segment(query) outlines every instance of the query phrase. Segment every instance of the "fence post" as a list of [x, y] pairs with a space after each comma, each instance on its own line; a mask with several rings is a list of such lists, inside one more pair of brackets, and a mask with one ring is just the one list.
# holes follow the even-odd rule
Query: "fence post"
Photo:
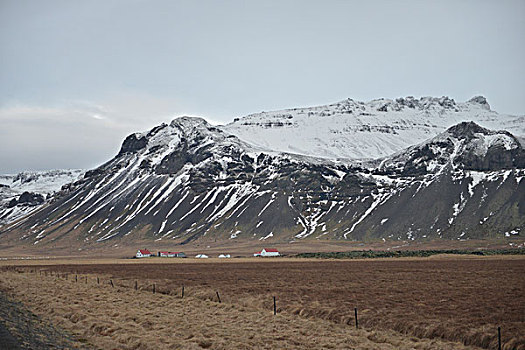
[[98, 275], [97, 278], [97, 284], [101, 283], [100, 282]]
[[78, 282], [78, 275], [75, 275], [75, 282]]
[[277, 297], [273, 296], [273, 310], [275, 316], [276, 314], [276, 298]]
[[501, 350], [502, 349], [501, 344], [501, 327], [498, 327], [498, 350]]
[[156, 292], [156, 286], [154, 282], [153, 287], [153, 294], [157, 293]]
[[184, 284], [182, 287], [182, 291], [181, 298], [184, 298]]
[[216, 291], [217, 299], [218, 297], [218, 302], [221, 303], [221, 299], [218, 291]]
[[354, 308], [355, 314], [355, 321], [356, 329], [358, 329], [358, 314], [357, 307]]
[[110, 280], [110, 285], [111, 283], [112, 288], [114, 288], [114, 285], [112, 280]]
[[136, 280], [135, 283], [134, 288], [136, 292], [138, 289], [138, 283]]

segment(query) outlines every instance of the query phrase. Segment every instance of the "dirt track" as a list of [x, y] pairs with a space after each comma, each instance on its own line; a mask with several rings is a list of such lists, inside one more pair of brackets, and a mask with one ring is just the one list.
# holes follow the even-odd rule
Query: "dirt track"
[[7, 350], [27, 350], [64, 349], [88, 349], [88, 347], [72, 340], [69, 335], [62, 330], [58, 330], [32, 313], [24, 306], [20, 303], [16, 302], [9, 298], [4, 293], [0, 291], [0, 349]]

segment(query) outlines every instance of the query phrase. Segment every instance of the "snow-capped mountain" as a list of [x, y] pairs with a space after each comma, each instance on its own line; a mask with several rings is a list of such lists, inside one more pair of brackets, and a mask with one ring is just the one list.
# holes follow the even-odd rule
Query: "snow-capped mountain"
[[28, 171], [10, 175], [0, 175], [0, 225], [8, 223], [18, 219], [37, 209], [49, 198], [66, 184], [75, 181], [83, 174], [84, 170], [51, 170], [49, 171]]
[[[198, 118], [182, 117], [143, 133], [133, 134], [126, 138], [117, 156], [99, 168], [86, 172], [82, 179], [65, 186], [44, 207], [19, 221], [0, 228], [0, 240], [13, 244], [20, 241], [39, 245], [76, 242], [80, 245], [128, 244], [146, 240], [166, 241], [184, 244], [196, 240], [267, 240], [286, 242], [308, 239], [360, 240], [467, 239], [519, 235], [525, 223], [525, 150], [510, 132], [489, 130], [471, 122], [457, 124], [419, 144], [384, 158], [366, 162], [346, 162], [266, 150], [273, 145], [253, 145], [233, 135], [231, 125], [224, 128], [215, 127]], [[298, 145], [303, 132], [295, 134]], [[443, 99], [442, 105], [456, 105]]]
[[379, 99], [365, 103], [349, 99], [329, 105], [306, 108], [297, 108], [271, 112], [263, 112], [236, 119], [222, 129], [249, 143], [272, 150], [331, 159], [339, 158], [356, 159], [375, 159], [389, 155], [429, 139], [444, 131], [451, 126], [464, 121], [473, 121], [486, 128], [497, 130], [506, 130], [519, 137], [525, 137], [525, 116], [517, 116], [501, 115], [493, 111], [484, 97], [479, 96], [463, 103], [458, 103], [447, 97], [399, 98], [395, 100]]

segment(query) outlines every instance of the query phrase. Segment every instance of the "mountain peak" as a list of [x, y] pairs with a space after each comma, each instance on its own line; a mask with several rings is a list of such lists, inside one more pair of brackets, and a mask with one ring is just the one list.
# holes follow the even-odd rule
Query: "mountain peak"
[[476, 123], [472, 121], [462, 122], [451, 127], [446, 131], [450, 134], [457, 138], [468, 138], [476, 134], [482, 134], [486, 135], [494, 133], [488, 129], [482, 127]]
[[479, 95], [481, 96], [476, 96], [467, 101], [468, 103], [480, 105], [483, 108], [487, 110], [490, 110], [490, 106], [487, 101], [487, 99], [483, 96]]
[[173, 127], [179, 126], [180, 127], [188, 128], [199, 127], [199, 126], [204, 127], [209, 127], [210, 125], [205, 119], [201, 117], [186, 116], [182, 116], [176, 118], [171, 121], [170, 126]]

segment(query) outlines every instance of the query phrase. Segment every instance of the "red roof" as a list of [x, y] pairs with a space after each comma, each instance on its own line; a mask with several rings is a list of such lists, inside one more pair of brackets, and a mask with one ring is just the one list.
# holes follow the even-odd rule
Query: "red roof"
[[144, 255], [148, 254], [152, 254], [151, 253], [150, 251], [146, 249], [144, 250], [140, 249], [139, 252]]
[[270, 249], [263, 249], [267, 252], [278, 252], [278, 250], [273, 248], [268, 248]]

